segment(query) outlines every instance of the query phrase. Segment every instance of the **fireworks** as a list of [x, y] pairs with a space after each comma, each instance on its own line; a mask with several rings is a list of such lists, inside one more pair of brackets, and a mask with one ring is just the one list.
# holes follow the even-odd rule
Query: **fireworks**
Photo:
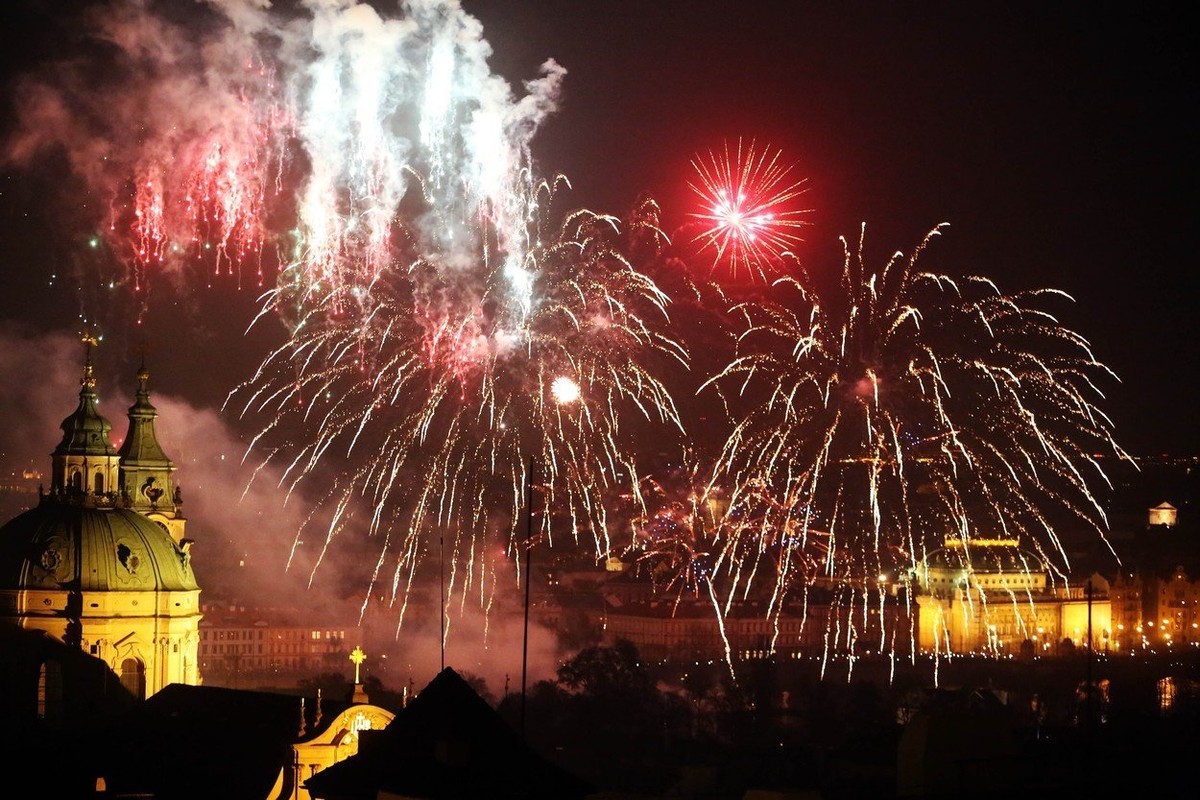
[[[234, 391], [247, 416], [265, 413], [268, 423], [255, 441], [267, 464], [285, 460], [285, 482], [318, 484], [322, 467], [337, 475], [333, 515], [327, 546], [365, 506], [369, 532], [383, 538], [377, 581], [389, 556], [396, 556], [393, 589], [407, 593], [432, 529], [454, 529], [452, 583], [486, 592], [496, 551], [488, 535], [515, 529], [532, 457], [550, 509], [602, 553], [609, 549], [604, 512], [608, 489], [637, 480], [625, 414], [681, 429], [670, 394], [648, 364], [656, 356], [686, 361], [685, 351], [669, 336], [665, 296], [623, 257], [624, 237], [642, 237], [647, 224], [578, 211], [558, 227], [546, 209], [565, 179], [543, 181], [534, 166], [529, 145], [542, 120], [553, 111], [565, 70], [549, 59], [519, 95], [486, 65], [491, 52], [477, 21], [452, 0], [410, 0], [395, 19], [357, 3], [304, 3], [290, 8], [218, 3], [203, 7], [206, 34], [201, 42], [181, 23], [135, 3], [117, 4], [92, 20], [127, 80], [93, 85], [71, 74], [42, 90], [71, 121], [54, 129], [95, 191], [109, 202], [109, 249], [127, 264], [137, 290], [160, 269], [204, 262], [231, 271], [266, 260], [277, 270], [256, 323], [283, 321], [291, 339], [265, 359], [255, 378]], [[137, 128], [137, 136], [117, 136], [114, 119]], [[552, 529], [548, 513], [540, 525], [547, 538]]]
[[[623, 490], [635, 493], [641, 469], [634, 445], [637, 420], [683, 433], [669, 390], [656, 376], [655, 360], [686, 361], [686, 352], [670, 337], [664, 295], [621, 256], [619, 221], [586, 211], [570, 215], [559, 233], [530, 256], [532, 305], [510, 290], [502, 268], [479, 258], [472, 273], [437, 269], [426, 260], [380, 276], [361, 315], [340, 313], [341, 293], [306, 294], [305, 312], [291, 340], [267, 359], [260, 374], [244, 388], [246, 409], [266, 410], [274, 419], [255, 446], [267, 447], [275, 432], [302, 443], [290, 452], [287, 481], [318, 480], [322, 462], [344, 452], [351, 460], [333, 490], [334, 519], [326, 533], [326, 549], [354, 515], [365, 510], [370, 534], [382, 538], [375, 580], [389, 583], [392, 598], [401, 602], [400, 620], [430, 541], [445, 531], [451, 559], [450, 592], [472, 593], [486, 607], [495, 588], [497, 540], [511, 557], [524, 539], [516, 535], [528, 482], [543, 486], [538, 537], [552, 545], [552, 533], [566, 525], [574, 544], [589, 543], [597, 558], [612, 551], [607, 521], [610, 500]], [[291, 305], [289, 293], [280, 289], [270, 302]], [[480, 296], [470, 290], [479, 285], [490, 287]]]
[[[1102, 447], [1122, 457], [1098, 401], [1096, 377], [1107, 373], [1078, 334], [1059, 325], [1045, 308], [1062, 294], [1047, 290], [1006, 296], [985, 278], [932, 275], [917, 265], [927, 243], [871, 272], [864, 264], [862, 239], [846, 246], [840, 286], [824, 290], [794, 269], [806, 211], [796, 205], [805, 188], [781, 151], [742, 141], [694, 158], [694, 254], [728, 277], [750, 276], [766, 296], [739, 305], [735, 353], [712, 375], [689, 376], [722, 398], [732, 432], [709, 464], [688, 463], [676, 485], [646, 478], [646, 450], [697, 445], [686, 436], [712, 434], [677, 411], [666, 366], [689, 368], [693, 361], [671, 319], [672, 305], [723, 303], [719, 281], [698, 290], [689, 274], [670, 278], [685, 288], [670, 298], [642, 268], [670, 263], [655, 201], [642, 197], [627, 221], [586, 210], [551, 219], [563, 178], [543, 180], [530, 153], [533, 136], [556, 105], [565, 70], [550, 59], [519, 96], [486, 66], [490, 50], [476, 22], [451, 0], [412, 1], [395, 20], [364, 4], [311, 2], [277, 11], [264, 4], [211, 3], [217, 40], [198, 46], [186, 31], [131, 4], [99, 21], [102, 36], [119, 50], [132, 87], [62, 100], [79, 118], [46, 129], [65, 139], [98, 129], [94, 142], [63, 141], [109, 209], [110, 248], [130, 264], [137, 288], [158, 268], [202, 258], [218, 272], [273, 263], [259, 320], [284, 321], [289, 337], [230, 398], [245, 416], [268, 420], [250, 449], [281, 468], [287, 487], [329, 485], [323, 554], [357, 522], [381, 544], [370, 591], [383, 585], [404, 612], [432, 542], [448, 538], [451, 591], [489, 605], [501, 562], [520, 568], [518, 525], [529, 486], [542, 486], [536, 539], [549, 545], [559, 533], [598, 558], [624, 551], [654, 565], [659, 586], [704, 597], [721, 617], [759, 588], [776, 620], [785, 602], [816, 587], [829, 592], [838, 630], [826, 640], [851, 650], [868, 630], [883, 650], [897, 633], [881, 629], [884, 575], [908, 575], [949, 537], [969, 564], [971, 539], [1019, 539], [1062, 576], [1069, 566], [1057, 533], [1059, 512], [1103, 533], [1104, 515], [1091, 486], [1105, 477], [1092, 453]], [[120, 137], [112, 120], [137, 120], [137, 136]], [[613, 523], [618, 502], [633, 524]]]
[[804, 190], [804, 180], [792, 180], [793, 165], [783, 162], [781, 150], [757, 149], [753, 141], [744, 145], [740, 138], [732, 154], [727, 143], [720, 153], [709, 152], [706, 157], [695, 156], [692, 161], [698, 182], [689, 184], [701, 202], [701, 211], [690, 214], [703, 228], [691, 241], [700, 244], [700, 253], [711, 253], [714, 269], [723, 265], [733, 273], [747, 272], [760, 279], [777, 274], [779, 261], [800, 239], [798, 230], [806, 224], [802, 219], [806, 211], [795, 207], [794, 202]]
[[[952, 278], [920, 271], [918, 258], [941, 227], [934, 229], [910, 258], [897, 253], [877, 272], [864, 266], [862, 237], [854, 250], [846, 242], [841, 284], [834, 290], [818, 290], [798, 276], [778, 279], [775, 301], [742, 304], [744, 324], [735, 358], [707, 387], [723, 389], [735, 409], [735, 426], [713, 472], [712, 487], [730, 486], [730, 509], [739, 509], [740, 519], [730, 516], [719, 535], [728, 596], [744, 593], [759, 572], [765, 572], [773, 614], [788, 591], [817, 584], [841, 595], [848, 642], [869, 626], [869, 610], [883, 603], [879, 574], [907, 575], [948, 539], [963, 544], [964, 567], [970, 564], [970, 539], [1019, 539], [1062, 577], [1070, 564], [1056, 530], [1064, 517], [1104, 535], [1105, 515], [1092, 487], [1107, 481], [1094, 452], [1126, 456], [1113, 440], [1110, 423], [1098, 406], [1097, 377], [1107, 373], [1078, 334], [1059, 325], [1044, 306], [1063, 295], [1050, 289], [1005, 296], [985, 277]], [[884, 651], [899, 632], [883, 632], [877, 646]], [[756, 566], [769, 555], [769, 570]]]
[[[213, 272], [241, 275], [244, 268], [253, 268], [258, 286], [263, 282], [262, 259], [271, 234], [267, 222], [271, 204], [282, 194], [280, 176], [286, 164], [285, 142], [292, 133], [292, 113], [280, 96], [274, 69], [259, 58], [255, 49], [247, 49], [244, 58], [219, 60], [202, 78], [184, 78], [177, 72], [151, 70], [141, 91], [103, 99], [112, 106], [129, 108], [143, 124], [140, 141], [112, 148], [109, 170], [110, 217], [107, 228], [109, 248], [129, 264], [135, 290], [143, 290], [154, 269], [194, 259], [211, 265]], [[160, 23], [149, 30], [145, 22], [129, 28], [148, 36], [180, 37], [180, 32]], [[231, 32], [224, 41], [203, 51], [210, 55], [235, 46]], [[131, 201], [121, 197], [126, 177], [133, 186]], [[106, 25], [112, 29], [131, 21], [122, 16]], [[133, 47], [129, 59], [136, 62], [143, 53]]]

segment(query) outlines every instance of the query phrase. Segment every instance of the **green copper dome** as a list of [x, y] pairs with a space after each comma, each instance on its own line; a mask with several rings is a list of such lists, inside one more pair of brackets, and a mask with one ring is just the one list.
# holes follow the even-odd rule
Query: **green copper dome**
[[[37, 507], [18, 516], [0, 528], [0, 590], [35, 589], [81, 591], [191, 591], [199, 589], [187, 553], [177, 545], [165, 529], [144, 515], [128, 509], [97, 507], [49, 496]], [[154, 613], [152, 603], [145, 612]]]

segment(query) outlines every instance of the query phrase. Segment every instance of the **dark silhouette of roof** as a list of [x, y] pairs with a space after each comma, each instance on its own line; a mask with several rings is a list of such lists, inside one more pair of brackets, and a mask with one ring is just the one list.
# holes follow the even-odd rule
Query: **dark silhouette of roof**
[[571, 800], [584, 797], [592, 790], [585, 782], [537, 754], [453, 669], [447, 668], [434, 678], [386, 729], [361, 740], [359, 753], [309, 778], [303, 785], [317, 800], [375, 800], [379, 791], [434, 800], [461, 800], [482, 798], [536, 800]]
[[[110, 796], [125, 794], [151, 794], [157, 800], [186, 800], [218, 797], [227, 800], [261, 800], [268, 795], [283, 768], [293, 759], [292, 744], [315, 735], [316, 701], [304, 697], [305, 734], [301, 735], [301, 696], [225, 688], [171, 684], [146, 700], [142, 705], [109, 727], [113, 750], [105, 761], [104, 775]], [[322, 718], [327, 724], [347, 707], [347, 703], [322, 701]], [[118, 756], [121, 751], [131, 755], [123, 759]]]

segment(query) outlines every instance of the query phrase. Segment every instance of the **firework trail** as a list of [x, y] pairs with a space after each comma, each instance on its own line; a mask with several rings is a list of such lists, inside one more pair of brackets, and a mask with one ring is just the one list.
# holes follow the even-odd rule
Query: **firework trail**
[[659, 476], [648, 475], [642, 478], [639, 494], [626, 496], [631, 508], [630, 525], [634, 538], [624, 553], [649, 567], [651, 579], [657, 590], [674, 593], [677, 603], [689, 592], [694, 598], [711, 573], [715, 531], [725, 514], [724, 504], [714, 494], [706, 492], [693, 459], [689, 459], [683, 466]]
[[[506, 81], [490, 73], [486, 61], [491, 52], [477, 21], [460, 10], [456, 2], [404, 3], [402, 19], [383, 19], [365, 5], [315, 4], [310, 44], [316, 56], [306, 66], [298, 93], [298, 132], [311, 167], [300, 195], [294, 259], [304, 270], [289, 275], [320, 292], [334, 286], [351, 302], [393, 265], [429, 255], [439, 269], [453, 270], [483, 255], [497, 259], [511, 290], [528, 312], [531, 302], [527, 256], [535, 245], [537, 187], [528, 146], [542, 119], [554, 110], [564, 70], [550, 59], [543, 64], [540, 78], [525, 82], [526, 95], [516, 99]], [[412, 213], [401, 205], [415, 195], [424, 205]], [[481, 247], [480, 235], [491, 238], [491, 247]]]
[[[921, 271], [918, 261], [940, 226], [908, 257], [897, 253], [875, 272], [864, 265], [862, 235], [854, 248], [843, 239], [845, 257], [839, 286], [820, 290], [804, 275], [778, 279], [771, 299], [741, 304], [743, 324], [735, 358], [704, 387], [720, 391], [733, 410], [735, 425], [712, 472], [711, 487], [727, 490], [731, 512], [715, 537], [714, 579], [725, 598], [746, 594], [755, 581], [764, 581], [771, 613], [778, 614], [781, 600], [797, 587], [822, 587], [843, 610], [831, 623], [830, 646], [853, 647], [870, 627], [871, 610], [883, 607], [885, 582], [910, 574], [947, 540], [958, 542], [964, 568], [971, 564], [970, 540], [1018, 539], [1063, 578], [1070, 564], [1055, 529], [1063, 514], [1103, 536], [1107, 521], [1093, 488], [1108, 482], [1094, 453], [1103, 450], [1128, 458], [1113, 439], [1111, 423], [1098, 407], [1097, 377], [1111, 376], [1078, 334], [1058, 324], [1044, 306], [1066, 295], [1049, 289], [1005, 295], [986, 277], [953, 278]], [[887, 652], [903, 632], [873, 630], [879, 637], [863, 645]]]
[[[258, 286], [271, 285], [265, 268], [303, 263], [308, 284], [339, 284], [345, 293], [356, 293], [388, 267], [398, 245], [415, 243], [419, 252], [473, 252], [475, 231], [485, 223], [517, 291], [529, 283], [521, 264], [534, 243], [523, 240], [532, 213], [528, 145], [542, 120], [555, 110], [564, 69], [548, 59], [520, 97], [486, 66], [491, 50], [478, 23], [453, 0], [413, 0], [400, 4], [398, 17], [386, 18], [366, 3], [309, 0], [283, 10], [255, 0], [216, 0], [179, 7], [115, 0], [84, 12], [84, 52], [25, 78], [17, 89], [18, 133], [5, 144], [5, 159], [25, 165], [60, 148], [103, 218], [92, 220], [115, 257], [129, 267], [130, 282], [140, 292], [158, 270], [205, 262], [217, 273], [253, 268]], [[427, 219], [409, 218], [401, 204], [413, 194], [432, 199], [439, 211]]]
[[[669, 391], [655, 375], [654, 359], [687, 362], [683, 348], [670, 337], [665, 296], [623, 258], [617, 220], [583, 211], [569, 215], [560, 232], [530, 255], [532, 305], [512, 292], [502, 269], [478, 260], [475, 279], [487, 288], [478, 297], [461, 293], [462, 271], [443, 271], [422, 258], [405, 270], [389, 270], [372, 286], [369, 314], [340, 314], [343, 298], [333, 290], [317, 301], [311, 294], [291, 341], [267, 358], [260, 373], [245, 388], [245, 408], [275, 415], [256, 447], [265, 447], [275, 433], [304, 444], [278, 451], [292, 485], [315, 475], [324, 461], [358, 457], [332, 491], [334, 518], [324, 537], [328, 549], [353, 515], [367, 511], [370, 533], [382, 539], [375, 580], [388, 582], [392, 599], [401, 603], [400, 623], [420, 566], [443, 531], [452, 555], [450, 589], [489, 602], [498, 551], [511, 558], [525, 544], [519, 525], [529, 482], [540, 487], [537, 539], [553, 545], [551, 531], [567, 528], [574, 543], [584, 541], [600, 558], [612, 551], [607, 520], [611, 496], [639, 492], [640, 468], [633, 445], [638, 421], [683, 431]], [[288, 292], [279, 289], [268, 302], [291, 303]]]
[[4, 157], [22, 166], [50, 153], [62, 158], [83, 182], [80, 207], [93, 215], [88, 221], [118, 260], [128, 266], [130, 282], [139, 293], [157, 267], [202, 259], [216, 274], [251, 267], [261, 281], [263, 252], [271, 235], [266, 224], [271, 203], [280, 193], [286, 143], [293, 125], [270, 49], [254, 43], [269, 40], [261, 13], [232, 15], [224, 25], [213, 27], [198, 44], [194, 30], [148, 12], [144, 3], [117, 2], [89, 9], [83, 21], [88, 34], [68, 57], [21, 81], [16, 88], [18, 131], [5, 145]]
[[723, 266], [734, 276], [745, 273], [758, 280], [765, 280], [780, 273], [784, 254], [801, 241], [798, 230], [807, 224], [802, 218], [809, 211], [794, 207], [794, 202], [805, 190], [804, 181], [791, 178], [794, 165], [782, 161], [782, 150], [758, 149], [753, 141], [745, 144], [739, 138], [732, 152], [727, 142], [720, 152], [709, 151], [704, 158], [698, 155], [691, 159], [697, 181], [688, 183], [701, 202], [701, 210], [689, 214], [702, 229], [691, 240], [699, 249], [699, 255], [711, 255], [713, 271]]

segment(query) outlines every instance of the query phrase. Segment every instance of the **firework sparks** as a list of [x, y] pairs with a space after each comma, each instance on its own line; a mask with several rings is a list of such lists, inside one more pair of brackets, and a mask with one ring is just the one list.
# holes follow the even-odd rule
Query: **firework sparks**
[[698, 180], [689, 184], [699, 198], [701, 210], [690, 214], [703, 228], [691, 241], [699, 244], [701, 253], [711, 253], [714, 269], [723, 265], [735, 274], [746, 272], [761, 280], [776, 274], [784, 254], [801, 241], [798, 231], [806, 224], [802, 218], [808, 211], [794, 207], [794, 201], [804, 192], [804, 181], [791, 178], [794, 165], [784, 162], [782, 150], [757, 149], [753, 141], [745, 145], [740, 138], [732, 153], [727, 142], [720, 154], [710, 151], [706, 157], [696, 156], [691, 160]]
[[[118, 1], [90, 19], [125, 80], [93, 82], [66, 71], [38, 88], [47, 105], [29, 112], [28, 153], [51, 143], [31, 128], [39, 114], [54, 113], [70, 120], [49, 133], [77, 159], [73, 166], [107, 202], [109, 249], [127, 263], [139, 291], [158, 269], [204, 262], [233, 271], [268, 254], [276, 271], [256, 323], [283, 320], [292, 337], [242, 390], [250, 395], [247, 413], [270, 410], [258, 446], [294, 422], [304, 444], [268, 451], [267, 459], [289, 459], [288, 480], [299, 481], [326, 465], [343, 476], [329, 539], [342, 530], [362, 497], [370, 508], [368, 528], [399, 554], [394, 587], [415, 569], [431, 527], [456, 528], [454, 582], [483, 587], [495, 548], [484, 548], [489, 519], [518, 514], [530, 455], [540, 463], [549, 505], [606, 552], [605, 489], [631, 480], [635, 470], [622, 415], [628, 412], [681, 427], [669, 393], [646, 364], [649, 353], [685, 360], [683, 349], [668, 335], [665, 295], [622, 256], [621, 221], [584, 211], [571, 216], [559, 231], [544, 209], [565, 179], [544, 183], [534, 169], [529, 145], [544, 118], [554, 111], [565, 70], [549, 59], [519, 95], [486, 64], [492, 52], [478, 23], [453, 0], [407, 0], [393, 18], [364, 3], [305, 2], [285, 8], [256, 3], [202, 3], [205, 37], [137, 2]], [[119, 136], [113, 119], [138, 132]]]
[[[255, 447], [266, 447], [273, 431], [303, 429], [287, 473], [293, 484], [319, 473], [318, 466], [335, 451], [361, 457], [334, 489], [334, 519], [326, 534], [326, 548], [365, 503], [370, 533], [383, 539], [375, 580], [390, 580], [391, 597], [401, 605], [398, 625], [431, 537], [444, 530], [453, 559], [449, 590], [475, 594], [486, 605], [497, 534], [512, 556], [521, 544], [516, 532], [533, 457], [544, 496], [538, 536], [549, 545], [555, 524], [566, 524], [574, 541], [589, 541], [598, 557], [609, 553], [607, 503], [624, 486], [636, 493], [640, 470], [629, 413], [650, 424], [683, 430], [670, 393], [655, 375], [654, 359], [686, 360], [686, 353], [670, 336], [664, 295], [620, 255], [618, 220], [586, 212], [571, 214], [561, 231], [529, 258], [535, 302], [526, 310], [523, 297], [509, 290], [501, 265], [479, 258], [475, 276], [436, 268], [424, 260], [381, 277], [364, 301], [372, 305], [361, 314], [343, 315], [336, 289], [319, 298], [308, 292], [305, 313], [290, 342], [267, 359], [258, 377], [244, 388], [247, 409], [262, 409], [275, 416]], [[282, 288], [270, 301], [290, 305], [292, 300]], [[493, 289], [478, 297], [463, 289], [482, 285]]]
[[[285, 164], [284, 142], [292, 130], [291, 113], [279, 97], [273, 70], [252, 56], [247, 62], [213, 71], [205, 82], [189, 87], [197, 108], [185, 112], [176, 105], [171, 105], [177, 113], [175, 124], [143, 125], [147, 132], [132, 153], [114, 153], [110, 170], [127, 169], [134, 188], [131, 202], [122, 201], [120, 190], [109, 189], [112, 212], [108, 227], [109, 247], [128, 262], [135, 290], [141, 291], [153, 270], [191, 259], [211, 264], [214, 273], [242, 274], [242, 270], [251, 265], [261, 286], [263, 251], [269, 236], [267, 221], [269, 205], [281, 192], [278, 177]], [[180, 103], [178, 77], [162, 75], [151, 81], [137, 101], [122, 97], [111, 101], [116, 105], [148, 106]], [[167, 35], [168, 28], [156, 26], [152, 35]], [[148, 109], [142, 119], [150, 122]], [[198, 116], [211, 110], [211, 117]]]
[[[713, 486], [731, 485], [730, 507], [757, 521], [750, 527], [732, 518], [719, 531], [726, 580], [744, 589], [754, 579], [763, 552], [777, 555], [767, 577], [774, 614], [782, 597], [795, 586], [821, 585], [835, 590], [845, 603], [838, 634], [847, 645], [857, 640], [883, 596], [879, 575], [909, 575], [948, 539], [959, 542], [966, 567], [973, 539], [1019, 539], [1062, 577], [1070, 564], [1055, 528], [1059, 512], [1103, 537], [1107, 522], [1093, 488], [1107, 481], [1094, 453], [1101, 449], [1127, 458], [1112, 436], [1111, 423], [1098, 407], [1097, 376], [1110, 375], [1078, 334], [1058, 324], [1042, 306], [1063, 293], [1044, 290], [1005, 296], [985, 277], [952, 278], [920, 271], [917, 259], [942, 226], [934, 229], [910, 258], [898, 253], [874, 273], [863, 264], [863, 237], [854, 249], [846, 242], [841, 284], [836, 290], [819, 291], [800, 278], [782, 278], [775, 282], [777, 301], [742, 304], [745, 324], [734, 360], [707, 384], [746, 404], [713, 472]], [[883, 651], [899, 632], [882, 631], [877, 643]]]
[[631, 524], [634, 539], [626, 553], [649, 566], [653, 583], [661, 590], [675, 593], [677, 602], [687, 593], [698, 596], [704, 583], [711, 573], [715, 530], [724, 516], [724, 506], [715, 496], [705, 496], [703, 485], [698, 485], [696, 465], [681, 467], [662, 480], [649, 476], [643, 477], [639, 495], [625, 497], [633, 502]]
[[[979, 534], [1022, 539], [1061, 573], [1068, 566], [1049, 508], [1103, 530], [1103, 514], [1091, 486], [1105, 477], [1091, 454], [1102, 445], [1123, 457], [1096, 402], [1096, 376], [1106, 374], [1083, 340], [1040, 308], [1058, 292], [1003, 295], [987, 279], [931, 275], [900, 255], [873, 273], [847, 243], [841, 286], [829, 293], [786, 273], [807, 212], [795, 206], [805, 187], [781, 152], [741, 141], [693, 159], [698, 251], [717, 269], [773, 283], [776, 300], [743, 303], [737, 353], [705, 386], [720, 391], [735, 427], [711, 470], [682, 494], [648, 489], [642, 478], [637, 425], [654, 427], [656, 441], [685, 431], [660, 365], [690, 363], [668, 316], [670, 299], [633, 261], [666, 261], [658, 206], [645, 198], [626, 221], [584, 210], [559, 225], [547, 222], [558, 184], [540, 181], [529, 148], [542, 120], [554, 111], [565, 70], [549, 59], [519, 97], [486, 67], [490, 49], [476, 21], [451, 0], [411, 0], [391, 19], [364, 3], [310, 1], [280, 11], [267, 4], [209, 3], [217, 36], [203, 43], [133, 1], [106, 8], [95, 29], [121, 53], [120, 72], [140, 77], [117, 90], [61, 96], [24, 120], [70, 118], [61, 125], [42, 125], [109, 208], [109, 245], [131, 264], [138, 289], [154, 269], [201, 256], [230, 271], [278, 251], [280, 267], [259, 319], [284, 319], [291, 336], [234, 395], [245, 412], [269, 419], [253, 447], [283, 465], [291, 488], [335, 472], [326, 550], [357, 515], [382, 543], [374, 579], [405, 605], [430, 542], [449, 533], [452, 586], [488, 605], [498, 553], [518, 567], [516, 523], [530, 482], [544, 486], [539, 538], [548, 543], [560, 520], [599, 557], [612, 553], [608, 508], [619, 495], [634, 504], [634, 545], [643, 559], [663, 562], [662, 584], [703, 594], [720, 613], [765, 584], [768, 613], [778, 614], [787, 595], [821, 584], [846, 608], [827, 640], [852, 648], [883, 598], [880, 576], [907, 574], [949, 535], [965, 543]], [[691, 292], [698, 306], [723, 290]]]

